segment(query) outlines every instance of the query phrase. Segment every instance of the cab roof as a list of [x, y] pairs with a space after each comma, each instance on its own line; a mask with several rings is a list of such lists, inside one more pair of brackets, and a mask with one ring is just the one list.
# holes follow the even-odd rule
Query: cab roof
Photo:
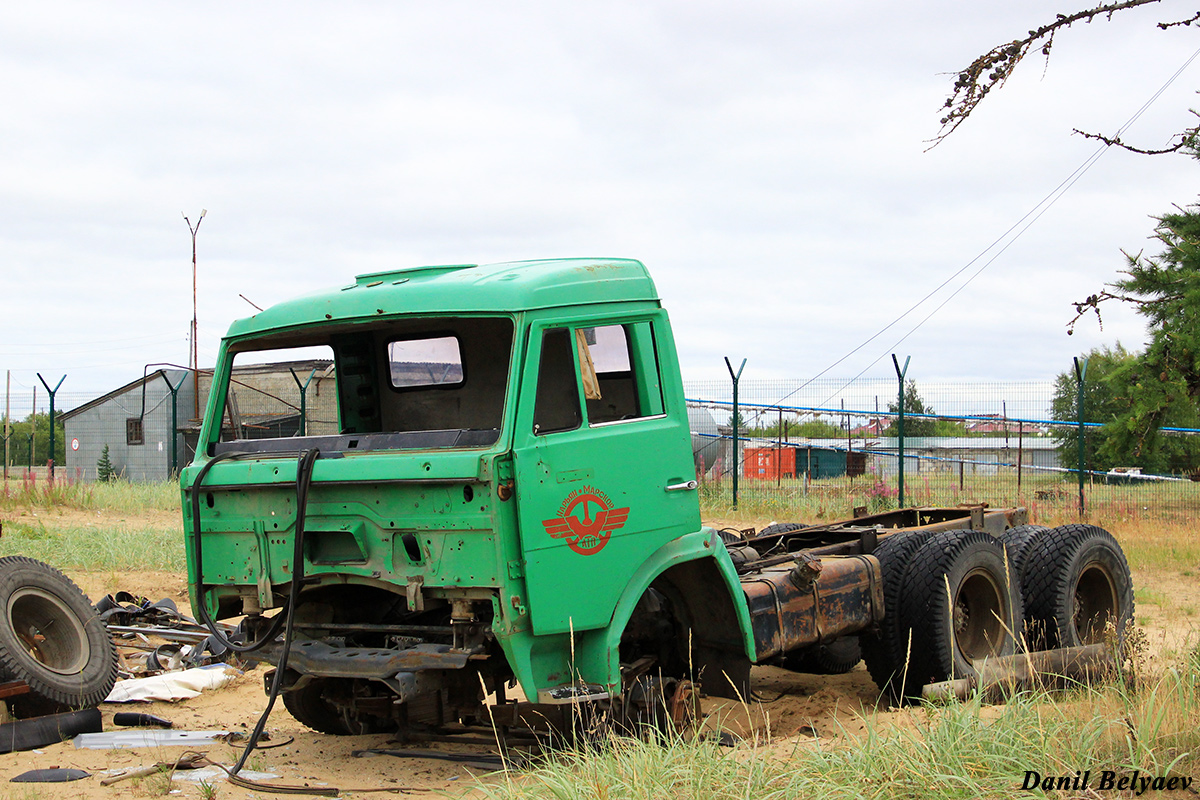
[[232, 322], [228, 337], [237, 337], [313, 323], [373, 318], [398, 314], [452, 314], [521, 311], [586, 304], [658, 300], [656, 289], [646, 267], [638, 260], [577, 258], [496, 263], [424, 266], [358, 275], [352, 284], [306, 295], [271, 306], [258, 314]]

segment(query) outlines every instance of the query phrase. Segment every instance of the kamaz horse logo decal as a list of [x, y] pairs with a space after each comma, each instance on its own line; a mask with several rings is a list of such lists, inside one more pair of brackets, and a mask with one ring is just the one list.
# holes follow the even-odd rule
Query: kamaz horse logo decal
[[590, 486], [572, 491], [562, 503], [555, 519], [542, 521], [547, 533], [554, 538], [563, 538], [570, 549], [582, 555], [591, 555], [599, 552], [608, 542], [612, 533], [624, 526], [629, 514], [629, 508], [615, 509], [611, 500], [606, 494]]

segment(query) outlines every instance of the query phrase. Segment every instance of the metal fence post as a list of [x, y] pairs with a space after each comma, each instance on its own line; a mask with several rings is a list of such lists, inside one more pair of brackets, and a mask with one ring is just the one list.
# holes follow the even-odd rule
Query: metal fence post
[[904, 476], [904, 412], [905, 376], [912, 356], [907, 356], [903, 368], [901, 368], [896, 355], [892, 354], [893, 361], [899, 384], [898, 397], [898, 423], [897, 427], [898, 437], [898, 507], [903, 508], [905, 503]]
[[306, 436], [306, 392], [309, 385], [315, 375], [316, 369], [314, 368], [306, 381], [302, 385], [294, 369], [289, 367], [289, 369], [296, 384], [300, 391], [300, 416], [298, 432], [299, 436]]
[[4, 424], [3, 477], [4, 481], [7, 481], [9, 474], [9, 461], [10, 451], [9, 451], [11, 431], [11, 411], [10, 404], [11, 382], [11, 370], [6, 370], [6, 395]]
[[177, 415], [177, 396], [178, 392], [190, 374], [185, 371], [178, 384], [173, 386], [164, 369], [159, 371], [171, 392], [172, 406], [171, 431], [171, 477], [178, 475], [178, 455], [177, 450], [178, 444]]
[[[48, 384], [40, 373], [36, 373], [39, 379], [48, 391], [50, 396], [49, 407], [49, 436], [48, 469], [49, 479], [53, 482], [55, 465], [54, 461], [55, 455], [55, 395], [65, 379], [66, 375], [62, 377], [54, 389], [50, 389]], [[36, 426], [36, 419], [32, 424]]]
[[1078, 480], [1079, 514], [1082, 519], [1085, 514], [1085, 492], [1084, 488], [1085, 472], [1085, 434], [1083, 401], [1088, 358], [1075, 357], [1073, 361], [1078, 384], [1077, 399], [1078, 462]]
[[738, 400], [738, 385], [741, 374], [746, 364], [746, 359], [743, 359], [739, 368], [735, 374], [727, 356], [725, 362], [732, 380], [732, 400], [733, 412], [732, 416], [733, 454], [732, 508], [736, 510], [738, 503], [738, 476], [740, 468], [740, 418]]

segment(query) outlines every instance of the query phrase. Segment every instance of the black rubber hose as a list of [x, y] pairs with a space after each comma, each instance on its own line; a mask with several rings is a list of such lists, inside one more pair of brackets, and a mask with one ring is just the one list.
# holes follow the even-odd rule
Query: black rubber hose
[[285, 611], [277, 615], [275, 619], [284, 618], [284, 640], [268, 696], [268, 704], [259, 719], [240, 758], [228, 774], [236, 776], [257, 744], [278, 696], [286, 670], [294, 630], [293, 621], [295, 610], [299, 603], [299, 596], [303, 575], [303, 545], [307, 500], [311, 481], [313, 466], [319, 455], [319, 450], [311, 449], [301, 453], [298, 460], [296, 485], [297, 497], [297, 507], [294, 531], [294, 552], [293, 577]]
[[[200, 498], [202, 481], [212, 467], [225, 460], [249, 456], [255, 454], [238, 452], [227, 452], [216, 455], [201, 467], [191, 487], [192, 530], [193, 534], [192, 550], [198, 596], [196, 606], [199, 619], [209, 630], [216, 641], [233, 652], [246, 653], [260, 649], [277, 637], [287, 616], [286, 609], [273, 618], [268, 628], [258, 640], [247, 644], [239, 644], [232, 641], [219, 629], [209, 613], [205, 601], [205, 592], [202, 567], [202, 541], [200, 515]], [[311, 468], [319, 453], [316, 449], [302, 452], [299, 457], [297, 469], [297, 497], [298, 501], [292, 587], [289, 598], [297, 596], [300, 581], [303, 576], [303, 544], [302, 529], [308, 485], [311, 481]], [[307, 466], [307, 478], [303, 473], [306, 456], [312, 454]]]

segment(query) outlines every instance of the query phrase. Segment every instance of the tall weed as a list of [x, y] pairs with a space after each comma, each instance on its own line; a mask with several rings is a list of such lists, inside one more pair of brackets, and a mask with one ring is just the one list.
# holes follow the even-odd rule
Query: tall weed
[[703, 739], [681, 738], [659, 743], [612, 737], [594, 747], [564, 751], [526, 774], [479, 786], [480, 793], [498, 800], [566, 800], [593, 798], [613, 800], [671, 797], [789, 800], [804, 798], [924, 798], [1027, 797], [1021, 787], [1027, 771], [1056, 776], [1074, 776], [1076, 772], [1110, 770], [1156, 775], [1194, 775], [1200, 767], [1200, 735], [1193, 720], [1200, 718], [1200, 651], [1197, 647], [1176, 666], [1151, 680], [1057, 693], [1034, 691], [1017, 694], [1001, 706], [985, 706], [978, 695], [964, 703], [925, 706], [910, 712], [870, 714], [862, 733], [843, 732], [829, 740], [792, 740], [791, 746], [750, 740], [729, 751]]

